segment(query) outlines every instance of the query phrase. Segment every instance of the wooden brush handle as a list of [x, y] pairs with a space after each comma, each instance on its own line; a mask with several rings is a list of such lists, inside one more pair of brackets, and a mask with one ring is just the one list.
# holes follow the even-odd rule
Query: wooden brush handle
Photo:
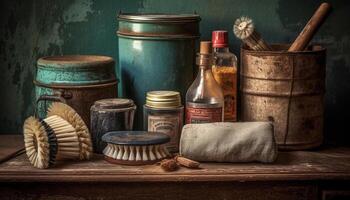
[[328, 3], [322, 3], [312, 17], [308, 22], [302, 31], [291, 46], [290, 47], [288, 51], [290, 52], [299, 51], [303, 51], [307, 46], [319, 28], [325, 20], [327, 16], [331, 10], [331, 5]]
[[17, 151], [10, 153], [12, 154], [7, 155], [4, 157], [0, 159], [0, 164], [7, 161], [20, 155], [26, 152], [25, 148], [23, 148], [16, 150]]

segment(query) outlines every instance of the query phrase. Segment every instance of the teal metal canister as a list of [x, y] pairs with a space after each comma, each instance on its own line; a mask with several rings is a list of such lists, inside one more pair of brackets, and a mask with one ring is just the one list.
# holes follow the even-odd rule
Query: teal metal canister
[[91, 55], [67, 55], [63, 56], [52, 56], [40, 58], [37, 62], [37, 67], [36, 76], [34, 81], [36, 97], [36, 115], [41, 118], [45, 117], [47, 109], [51, 101], [58, 101], [66, 103], [75, 109], [88, 126], [90, 123], [90, 108], [95, 101], [106, 98], [115, 98], [117, 95], [117, 82], [115, 72], [115, 63], [112, 57]]
[[[193, 70], [195, 62], [195, 51], [196, 41], [199, 37], [199, 25], [200, 17], [197, 15], [184, 15], [144, 14], [121, 14], [118, 16], [119, 26], [117, 33], [119, 46], [119, 65], [121, 84], [121, 94], [125, 97], [133, 99], [138, 107], [142, 107], [145, 102], [145, 96], [148, 91], [159, 90], [173, 90], [180, 91], [182, 97], [184, 97], [187, 89], [193, 80]], [[135, 121], [136, 129], [142, 129], [142, 110], [136, 112]]]

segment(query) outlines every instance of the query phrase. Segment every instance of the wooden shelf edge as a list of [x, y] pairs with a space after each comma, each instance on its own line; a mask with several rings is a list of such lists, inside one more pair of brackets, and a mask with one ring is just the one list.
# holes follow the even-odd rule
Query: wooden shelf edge
[[219, 182], [228, 181], [236, 182], [261, 181], [316, 181], [327, 180], [350, 181], [350, 173], [309, 173], [307, 174], [245, 174], [223, 175], [181, 175], [177, 174], [149, 175], [112, 175], [101, 175], [103, 174], [95, 175], [79, 175], [63, 174], [59, 175], [51, 174], [42, 175], [14, 174], [0, 175], [0, 182], [4, 183], [5, 182], [212, 182], [221, 181]]

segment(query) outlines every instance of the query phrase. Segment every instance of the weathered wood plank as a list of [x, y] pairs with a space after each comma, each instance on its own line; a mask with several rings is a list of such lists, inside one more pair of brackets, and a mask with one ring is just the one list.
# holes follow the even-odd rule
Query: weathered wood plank
[[72, 200], [93, 199], [100, 199], [109, 200], [116, 199], [120, 200], [139, 199], [158, 199], [179, 200], [192, 199], [229, 200], [237, 199], [254, 200], [258, 199], [269, 200], [277, 199], [290, 200], [312, 200], [317, 198], [317, 187], [309, 183], [285, 183], [279, 182], [275, 183], [267, 182], [263, 184], [259, 183], [232, 183], [212, 182], [190, 183], [186, 182], [176, 183], [167, 183], [163, 182], [151, 183], [144, 183], [138, 182], [136, 183], [101, 183], [97, 184], [93, 183], [66, 183], [62, 184], [56, 183], [35, 183], [27, 183], [0, 185], [0, 199], [68, 199]]
[[24, 147], [23, 136], [21, 135], [0, 135], [0, 159], [14, 152], [19, 149]]
[[[281, 152], [276, 162], [272, 164], [250, 163], [201, 163], [202, 169], [194, 170], [183, 168], [174, 172], [164, 172], [160, 167], [155, 165], [139, 166], [128, 166], [108, 164], [101, 155], [96, 155], [92, 160], [80, 162], [79, 161], [59, 162], [55, 167], [45, 170], [33, 168], [27, 159], [25, 154], [0, 165], [0, 182], [69, 182], [73, 181], [84, 182], [104, 181], [105, 182], [160, 182], [209, 181], [250, 181], [283, 180], [350, 180], [350, 148], [331, 148], [323, 150], [311, 151]], [[7, 136], [0, 136], [0, 153], [4, 146], [15, 139], [7, 139]], [[18, 135], [16, 140], [23, 140]]]

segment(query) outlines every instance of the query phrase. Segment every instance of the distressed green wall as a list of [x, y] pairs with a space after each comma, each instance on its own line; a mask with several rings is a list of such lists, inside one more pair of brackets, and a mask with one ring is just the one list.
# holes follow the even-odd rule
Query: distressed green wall
[[[197, 13], [202, 17], [201, 28], [202, 39], [209, 39], [212, 30], [219, 29], [230, 30], [230, 48], [238, 54], [240, 42], [234, 38], [231, 31], [233, 20], [242, 15], [253, 17], [257, 28], [268, 42], [290, 42], [295, 38], [321, 1], [313, 0], [196, 0], [139, 0], [135, 1], [99, 0], [25, 0], [1, 1], [0, 46], [0, 64], [1, 68], [0, 79], [1, 96], [0, 111], [0, 134], [20, 132], [22, 124], [25, 118], [33, 113], [33, 101], [34, 93], [32, 81], [35, 73], [35, 62], [40, 56], [67, 54], [101, 54], [111, 56], [117, 59], [117, 39], [115, 33], [117, 28], [116, 15], [118, 11], [129, 12]], [[336, 140], [340, 142], [350, 138], [346, 133], [348, 115], [349, 111], [350, 94], [350, 22], [350, 1], [338, 0], [329, 2], [333, 3], [334, 11], [315, 38], [314, 42], [321, 43], [328, 48], [327, 71], [326, 120], [327, 139]]]

